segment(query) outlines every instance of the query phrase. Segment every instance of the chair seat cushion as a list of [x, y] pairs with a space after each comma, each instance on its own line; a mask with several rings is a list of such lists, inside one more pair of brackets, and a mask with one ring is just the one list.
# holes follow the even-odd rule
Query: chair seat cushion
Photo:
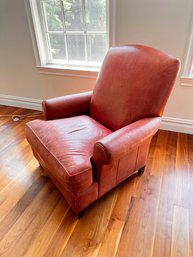
[[93, 148], [96, 141], [113, 132], [90, 117], [83, 115], [74, 117], [62, 119], [45, 121], [39, 120], [35, 120], [27, 123], [26, 132], [27, 138], [34, 152], [37, 152], [41, 159], [44, 160], [48, 175], [64, 185], [67, 190], [77, 193], [82, 191], [89, 187], [93, 182], [93, 174], [90, 159], [93, 154]]

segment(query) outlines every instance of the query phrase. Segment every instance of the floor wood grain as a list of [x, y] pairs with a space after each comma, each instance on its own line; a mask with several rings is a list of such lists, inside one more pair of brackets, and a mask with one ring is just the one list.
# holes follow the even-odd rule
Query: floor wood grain
[[[182, 134], [173, 132], [159, 131], [152, 140], [145, 173], [141, 176], [134, 176], [126, 181], [93, 204], [84, 211], [84, 216], [78, 219], [61, 195], [48, 178], [42, 176], [41, 169], [35, 159], [25, 138], [25, 123], [30, 120], [41, 117], [41, 113], [35, 111], [19, 108], [0, 106], [0, 256], [6, 257], [118, 257], [193, 257], [193, 135]], [[19, 121], [13, 122], [13, 116], [21, 117]]]

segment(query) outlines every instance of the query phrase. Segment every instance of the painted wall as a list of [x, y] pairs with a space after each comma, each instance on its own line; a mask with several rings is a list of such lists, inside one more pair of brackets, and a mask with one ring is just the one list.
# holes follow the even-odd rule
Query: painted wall
[[85, 91], [91, 90], [95, 81], [94, 79], [90, 79], [71, 77], [44, 75], [40, 74], [36, 67], [36, 63], [28, 23], [24, 0], [0, 0], [0, 73], [0, 94], [39, 99]]
[[[117, 44], [131, 43], [135, 42], [150, 45], [159, 48], [180, 59], [183, 66], [186, 49], [190, 34], [191, 25], [193, 18], [193, 0], [149, 0], [145, 1], [135, 0], [119, 0], [117, 8]], [[174, 89], [164, 112], [164, 116], [193, 120], [193, 87], [182, 87], [178, 78]]]
[[[32, 45], [25, 7], [24, 0], [1, 0], [0, 5], [0, 94], [30, 98], [41, 99], [61, 95], [91, 90], [94, 84], [95, 80], [93, 79], [47, 75], [40, 74], [37, 69]], [[134, 0], [117, 0], [116, 21], [116, 44], [121, 45], [127, 43], [141, 43], [153, 46], [162, 49], [171, 54], [181, 59], [183, 65], [184, 58], [192, 19], [193, 0], [148, 0], [144, 1]], [[164, 115], [170, 117], [193, 120], [193, 87], [182, 87], [178, 80], [168, 103]]]

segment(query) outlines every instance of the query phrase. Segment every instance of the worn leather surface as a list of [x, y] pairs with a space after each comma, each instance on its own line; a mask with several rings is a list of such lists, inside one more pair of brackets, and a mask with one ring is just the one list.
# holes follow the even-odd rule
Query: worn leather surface
[[93, 92], [85, 92], [85, 93], [63, 96], [45, 100], [42, 103], [43, 112], [44, 114], [44, 118], [47, 120], [65, 118], [75, 116], [88, 114], [89, 112], [90, 104], [92, 93]]
[[175, 58], [171, 57], [160, 51], [149, 47], [136, 45], [130, 45], [128, 46], [124, 46], [111, 48], [106, 56], [96, 83], [91, 101], [90, 116], [112, 130], [116, 130], [142, 118], [159, 116], [162, 114], [163, 110], [174, 83], [179, 66], [179, 61]]
[[119, 158], [125, 155], [129, 152], [136, 148], [144, 142], [147, 138], [151, 137], [155, 134], [158, 129], [160, 125], [161, 120], [160, 116], [155, 118], [145, 118], [135, 122], [120, 129], [116, 131], [97, 141], [94, 146], [93, 160], [102, 164], [107, 164], [111, 161]]
[[32, 121], [27, 124], [26, 131], [27, 139], [35, 151], [39, 153], [41, 159], [46, 160], [47, 166], [49, 167], [48, 172], [53, 173], [53, 176], [57, 177], [57, 180], [61, 179], [61, 182], [66, 189], [73, 192], [79, 192], [90, 186], [93, 182], [93, 174], [90, 159], [93, 154], [94, 145], [96, 141], [111, 133], [111, 131], [88, 116], [81, 115], [83, 116], [79, 116], [63, 119], [51, 120], [47, 121], [37, 120]]
[[53, 182], [61, 192], [75, 212], [79, 212], [101, 196], [126, 179], [145, 165], [152, 136], [156, 133], [159, 127], [162, 113], [174, 83], [179, 67], [179, 61], [158, 50], [149, 47], [136, 45], [130, 45], [110, 49], [104, 61], [93, 92], [67, 96], [46, 100], [42, 103], [45, 121], [39, 120], [28, 122], [26, 129], [26, 134], [35, 156]]
[[147, 156], [149, 148], [149, 147], [152, 137], [146, 139], [143, 143], [134, 149], [128, 152], [127, 155], [120, 156], [120, 158], [116, 158], [111, 160], [109, 164], [105, 165], [101, 165], [99, 162], [95, 163], [95, 170], [93, 171], [96, 171], [95, 177], [98, 184], [99, 197], [100, 197], [106, 193], [126, 179], [137, 172], [137, 170], [145, 166], [146, 164]]
[[[94, 146], [93, 161], [96, 165], [95, 174], [95, 178], [99, 185], [99, 197], [114, 187], [123, 181], [131, 175], [136, 171], [145, 165], [149, 147], [152, 137], [157, 131], [159, 127], [161, 120], [160, 116], [153, 118], [145, 118], [141, 120], [137, 121], [118, 130], [97, 141]], [[111, 177], [108, 173], [110, 169]]]

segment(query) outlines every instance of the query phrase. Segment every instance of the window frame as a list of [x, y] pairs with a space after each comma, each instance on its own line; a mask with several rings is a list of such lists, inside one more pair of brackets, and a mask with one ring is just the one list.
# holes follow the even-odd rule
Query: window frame
[[187, 50], [186, 52], [184, 66], [182, 67], [182, 71], [181, 75], [180, 80], [182, 86], [193, 86], [193, 23], [192, 21], [191, 31], [187, 46]]
[[[40, 16], [37, 0], [25, 0], [26, 7], [28, 20], [29, 24], [31, 37], [36, 60], [36, 67], [39, 69], [40, 73], [47, 74], [61, 75], [72, 76], [78, 76], [92, 78], [96, 78], [97, 77], [100, 66], [79, 65], [69, 64], [47, 64], [48, 57], [44, 49], [45, 40], [42, 32]], [[107, 15], [108, 19], [107, 24], [107, 48], [115, 45], [115, 26], [116, 22], [115, 20], [116, 4], [116, 0], [106, 0], [107, 4]]]

